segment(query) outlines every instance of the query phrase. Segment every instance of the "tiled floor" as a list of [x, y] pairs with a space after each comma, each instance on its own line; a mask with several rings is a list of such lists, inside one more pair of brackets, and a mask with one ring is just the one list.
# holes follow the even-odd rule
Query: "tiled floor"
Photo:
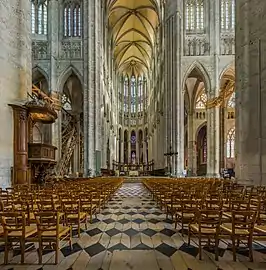
[[[49, 251], [43, 256], [44, 266], [37, 265], [37, 255], [36, 250], [33, 245], [26, 254], [26, 261], [27, 265], [14, 265], [20, 261], [19, 250], [14, 251], [10, 256], [11, 261], [9, 266], [0, 266], [0, 269], [45, 269], [49, 270], [54, 269], [65, 270], [70, 269], [109, 270], [185, 270], [189, 269], [196, 270], [204, 270], [221, 269], [225, 270], [260, 269], [266, 269], [266, 249], [264, 246], [254, 245], [255, 250], [254, 255], [256, 263], [249, 263], [246, 250], [239, 251], [238, 258], [238, 262], [232, 263], [232, 255], [227, 244], [221, 243], [219, 263], [215, 261], [213, 253], [209, 250], [204, 250], [203, 261], [197, 260], [198, 250], [196, 243], [188, 247], [186, 243], [187, 236], [181, 237], [179, 230], [175, 230], [172, 224], [171, 220], [165, 219], [165, 215], [158, 208], [145, 188], [139, 183], [125, 183], [118, 191], [102, 212], [97, 217], [89, 227], [87, 231], [84, 230], [80, 239], [75, 236], [73, 248], [70, 252], [68, 246], [62, 247], [60, 255], [60, 263], [56, 266], [50, 264], [54, 262], [54, 253]], [[3, 253], [0, 248], [0, 260], [3, 261]]]

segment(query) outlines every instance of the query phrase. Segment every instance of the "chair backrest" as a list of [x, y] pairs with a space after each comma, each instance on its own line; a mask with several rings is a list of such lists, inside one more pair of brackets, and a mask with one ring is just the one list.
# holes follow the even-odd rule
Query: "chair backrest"
[[26, 216], [24, 212], [4, 212], [2, 213], [1, 214], [1, 220], [4, 231], [5, 236], [7, 236], [8, 233], [17, 231], [21, 231], [21, 236], [24, 237], [25, 237], [26, 220]]
[[199, 230], [201, 233], [202, 229], [215, 229], [215, 233], [219, 233], [220, 229], [220, 225], [222, 220], [222, 211], [220, 210], [215, 210], [205, 209], [201, 209], [203, 210], [198, 210], [196, 220], [199, 226]]
[[36, 221], [39, 235], [46, 231], [53, 232], [55, 232], [57, 236], [59, 233], [60, 215], [58, 211], [46, 212], [46, 211], [44, 212], [39, 212], [35, 214]]
[[236, 230], [248, 230], [249, 232], [249, 234], [253, 234], [254, 228], [255, 223], [257, 218], [257, 212], [253, 211], [237, 210], [239, 211], [232, 211], [232, 231], [234, 234]]

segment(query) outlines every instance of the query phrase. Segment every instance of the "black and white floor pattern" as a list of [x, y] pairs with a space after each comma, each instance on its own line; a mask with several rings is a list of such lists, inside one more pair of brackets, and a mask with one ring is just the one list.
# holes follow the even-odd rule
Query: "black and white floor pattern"
[[[157, 206], [148, 192], [141, 183], [125, 183], [121, 187], [97, 217], [93, 219], [87, 230], [83, 229], [80, 239], [75, 236], [72, 250], [67, 246], [61, 247], [60, 262], [58, 266], [49, 265], [54, 262], [54, 252], [48, 250], [43, 257], [44, 266], [37, 265], [37, 253], [34, 245], [30, 246], [27, 252], [26, 261], [27, 265], [22, 269], [75, 269], [120, 270], [119, 266], [120, 260], [125, 261], [129, 260], [128, 254], [132, 256], [130, 264], [126, 263], [121, 269], [135, 269], [134, 262], [137, 266], [139, 260], [145, 261], [150, 255], [151, 261], [155, 260], [159, 270], [175, 269], [176, 270], [224, 269], [266, 269], [266, 247], [261, 244], [254, 244], [254, 258], [257, 263], [248, 263], [248, 252], [243, 249], [238, 251], [238, 262], [233, 263], [230, 247], [227, 243], [222, 243], [219, 252], [220, 257], [219, 262], [215, 262], [213, 251], [204, 247], [203, 261], [198, 261], [198, 250], [196, 242], [189, 246], [186, 244], [187, 240], [186, 236], [182, 237], [180, 233], [180, 229], [175, 230], [173, 223], [170, 219], [166, 219], [165, 215]], [[20, 260], [20, 251], [16, 250], [10, 255], [11, 263], [7, 266], [0, 266], [0, 269], [21, 269], [21, 266], [15, 266]], [[149, 266], [149, 262], [146, 262], [145, 268], [156, 270], [155, 266]], [[0, 260], [3, 260], [3, 250], [0, 246]]]

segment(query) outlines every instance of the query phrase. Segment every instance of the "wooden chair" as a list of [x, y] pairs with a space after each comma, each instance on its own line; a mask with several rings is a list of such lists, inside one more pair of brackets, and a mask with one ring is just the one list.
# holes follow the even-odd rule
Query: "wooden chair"
[[27, 241], [30, 242], [37, 232], [37, 228], [35, 225], [27, 226], [27, 222], [25, 213], [23, 212], [5, 212], [1, 214], [2, 221], [2, 225], [4, 230], [5, 252], [4, 257], [4, 263], [7, 264], [8, 262], [8, 253], [10, 245], [10, 243], [14, 242], [18, 242], [20, 243], [21, 253], [21, 263], [24, 263], [25, 255], [25, 244]]
[[200, 203], [200, 201], [191, 199], [186, 199], [182, 198], [180, 212], [176, 212], [175, 217], [175, 228], [177, 227], [177, 223], [181, 223], [181, 233], [183, 237], [184, 231], [184, 225], [187, 225], [195, 220], [198, 209], [200, 209], [201, 208]]
[[65, 202], [63, 206], [63, 210], [65, 215], [65, 221], [66, 225], [72, 225], [72, 227], [77, 225], [78, 229], [78, 237], [80, 237], [80, 234], [81, 224], [84, 223], [87, 230], [87, 213], [85, 212], [81, 212], [80, 201], [78, 200], [70, 200], [66, 202]]
[[232, 222], [230, 223], [225, 223], [221, 225], [222, 234], [224, 233], [230, 236], [232, 244], [233, 260], [236, 261], [236, 240], [237, 242], [238, 247], [240, 242], [241, 241], [247, 241], [247, 245], [249, 250], [249, 255], [250, 261], [253, 261], [253, 254], [252, 249], [253, 237], [254, 227], [256, 220], [257, 216], [257, 212], [253, 211], [232, 211]]
[[36, 219], [38, 236], [39, 246], [39, 264], [42, 264], [42, 255], [44, 247], [44, 243], [49, 243], [49, 246], [53, 246], [51, 244], [55, 244], [55, 264], [58, 264], [60, 246], [60, 242], [63, 241], [69, 241], [70, 248], [72, 248], [72, 230], [71, 226], [63, 226], [60, 222], [60, 213], [58, 212], [40, 212], [36, 214]]
[[79, 196], [80, 201], [80, 205], [81, 211], [86, 213], [88, 214], [90, 218], [90, 222], [92, 222], [92, 217], [94, 213], [96, 217], [97, 205], [92, 203], [92, 195], [90, 194], [81, 193]]
[[215, 250], [215, 260], [218, 260], [218, 250], [219, 240], [220, 228], [222, 216], [222, 211], [218, 210], [199, 210], [196, 217], [195, 222], [189, 224], [188, 243], [190, 246], [190, 241], [191, 235], [198, 237], [199, 253], [199, 258], [201, 261], [202, 257], [202, 242], [203, 238], [208, 240], [208, 244], [210, 245], [210, 240], [214, 238], [215, 244], [214, 246]]

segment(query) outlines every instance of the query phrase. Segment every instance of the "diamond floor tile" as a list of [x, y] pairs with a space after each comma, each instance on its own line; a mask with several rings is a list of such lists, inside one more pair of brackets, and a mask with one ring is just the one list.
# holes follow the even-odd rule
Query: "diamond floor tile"
[[109, 235], [111, 237], [112, 237], [120, 233], [121, 233], [121, 231], [115, 228], [113, 228], [111, 229], [106, 231], [105, 233]]
[[99, 243], [95, 243], [97, 244], [94, 244], [85, 248], [84, 250], [92, 257], [104, 251], [105, 249], [106, 248]]
[[162, 243], [162, 244], [156, 247], [156, 250], [169, 257], [173, 255], [177, 250], [177, 249], [171, 246], [164, 243]]
[[134, 236], [139, 233], [137, 230], [131, 228], [123, 232], [124, 233], [129, 236], [131, 237]]
[[102, 233], [102, 232], [103, 231], [98, 228], [94, 228], [94, 229], [86, 231], [87, 234], [91, 236], [95, 236], [96, 235]]

